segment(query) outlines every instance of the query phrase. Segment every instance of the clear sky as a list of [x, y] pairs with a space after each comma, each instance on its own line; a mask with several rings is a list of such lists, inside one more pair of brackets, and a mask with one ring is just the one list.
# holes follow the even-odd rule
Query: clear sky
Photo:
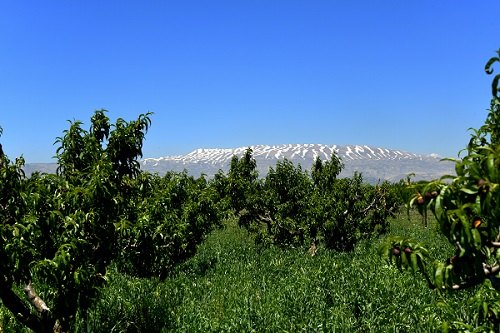
[[149, 111], [154, 112], [144, 148], [144, 158], [183, 154], [198, 148], [227, 148], [260, 144], [307, 143], [338, 144], [365, 144], [420, 153], [436, 153], [454, 158], [469, 140], [469, 127], [479, 127], [485, 119], [489, 105], [491, 77], [484, 74], [484, 65], [500, 46], [500, 1], [432, 0], [327, 0], [227, 0], [166, 0], [162, 1], [100, 0], [1, 0], [0, 5], [0, 125], [4, 130], [0, 142], [11, 159], [22, 154], [28, 162], [49, 162], [55, 154], [54, 140], [69, 126], [67, 120], [82, 120], [87, 128], [94, 110], [104, 108], [113, 121], [119, 117], [129, 120]]

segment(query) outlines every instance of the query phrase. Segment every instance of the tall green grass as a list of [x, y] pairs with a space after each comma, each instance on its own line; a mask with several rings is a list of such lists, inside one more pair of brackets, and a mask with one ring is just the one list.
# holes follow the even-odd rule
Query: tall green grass
[[[177, 268], [173, 275], [162, 282], [156, 279], [135, 279], [114, 273], [110, 274], [110, 281], [100, 300], [86, 320], [81, 320], [75, 330], [82, 332], [342, 332], [431, 332], [439, 330], [442, 320], [469, 320], [466, 301], [471, 292], [443, 294], [430, 290], [420, 276], [407, 272], [400, 272], [378, 256], [377, 249], [381, 238], [362, 242], [350, 253], [341, 253], [319, 249], [316, 257], [311, 257], [305, 249], [284, 249], [256, 245], [250, 235], [230, 220], [225, 229], [213, 232], [194, 257]], [[429, 250], [438, 257], [445, 258], [451, 255], [452, 247], [434, 230], [435, 223], [428, 229], [423, 228], [419, 218], [414, 215], [410, 221], [403, 215], [392, 222], [391, 235], [414, 236], [429, 245]], [[439, 303], [449, 305], [443, 308], [434, 306]]]
[[[326, 250], [320, 246], [316, 256], [311, 257], [304, 248], [286, 249], [256, 245], [251, 236], [232, 221], [228, 222], [226, 228], [214, 231], [198, 250], [195, 256], [180, 266], [166, 280], [133, 278], [110, 271], [108, 284], [96, 305], [85, 318], [80, 317], [72, 331], [79, 332], [431, 332], [439, 331], [442, 322], [456, 320], [471, 321], [467, 301], [471, 291], [444, 294], [429, 289], [421, 276], [399, 271], [385, 262], [377, 253], [378, 246], [383, 239], [392, 235], [411, 236], [424, 242], [436, 258], [443, 259], [452, 255], [452, 247], [436, 230], [435, 222], [431, 220], [429, 229], [424, 228], [419, 216], [413, 215], [410, 220], [403, 214], [392, 221], [389, 235], [359, 243], [353, 252], [343, 253]], [[24, 332], [4, 307], [0, 307], [0, 332]]]

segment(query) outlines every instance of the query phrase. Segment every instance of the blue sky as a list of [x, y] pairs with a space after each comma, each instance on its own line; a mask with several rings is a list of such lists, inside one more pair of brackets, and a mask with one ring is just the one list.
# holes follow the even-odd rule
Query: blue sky
[[376, 1], [271, 1], [208, 1], [162, 1], [64, 0], [26, 1], [2, 0], [0, 4], [0, 125], [4, 130], [0, 142], [11, 159], [22, 154], [28, 162], [49, 162], [55, 154], [54, 140], [69, 126], [67, 120], [82, 120], [87, 128], [94, 110], [105, 108], [110, 118], [135, 119], [139, 114], [153, 111], [152, 126], [146, 138], [144, 157], [184, 154], [198, 148], [235, 147], [262, 144], [303, 143], [342, 144], [366, 144], [421, 153], [433, 153], [453, 157], [467, 144], [470, 134], [467, 128], [480, 126], [487, 115], [491, 78], [483, 73], [484, 64], [500, 47], [499, 2], [454, 0]]

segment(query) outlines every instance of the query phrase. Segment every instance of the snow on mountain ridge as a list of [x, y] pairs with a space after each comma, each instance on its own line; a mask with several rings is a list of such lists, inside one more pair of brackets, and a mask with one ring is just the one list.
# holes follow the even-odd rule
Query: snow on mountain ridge
[[[318, 156], [323, 160], [329, 160], [333, 151], [343, 160], [361, 160], [365, 159], [372, 160], [408, 160], [437, 159], [441, 158], [437, 154], [422, 155], [391, 149], [362, 145], [334, 145], [312, 144], [287, 144], [283, 145], [255, 145], [250, 147], [253, 151], [253, 157], [261, 159], [274, 159], [315, 160]], [[228, 163], [234, 155], [241, 157], [248, 147], [240, 147], [236, 148], [199, 148], [185, 155], [170, 156], [155, 158], [146, 158], [142, 160], [142, 165], [155, 164], [161, 161], [172, 161], [184, 163], [198, 163], [221, 164]]]
[[[398, 181], [405, 179], [409, 174], [413, 174], [416, 180], [424, 179], [428, 180], [437, 179], [444, 175], [454, 174], [455, 166], [453, 162], [443, 160], [436, 154], [421, 155], [398, 150], [362, 145], [287, 144], [289, 145], [260, 145], [252, 146], [254, 157], [257, 163], [257, 170], [260, 177], [265, 177], [270, 168], [275, 167], [277, 161], [286, 158], [296, 165], [300, 164], [304, 170], [310, 170], [316, 157], [320, 157], [324, 161], [330, 159], [332, 152], [336, 152], [343, 160], [344, 167], [339, 177], [350, 177], [356, 172], [361, 172], [365, 181], [375, 184], [381, 180]], [[170, 171], [179, 172], [186, 172], [196, 177], [204, 175], [210, 178], [216, 175], [219, 171], [228, 172], [233, 155], [242, 156], [248, 147], [217, 149], [197, 149], [185, 155], [148, 158], [141, 160], [141, 170], [162, 175]], [[35, 171], [56, 173], [57, 163], [45, 165], [26, 165], [25, 170], [28, 175]]]

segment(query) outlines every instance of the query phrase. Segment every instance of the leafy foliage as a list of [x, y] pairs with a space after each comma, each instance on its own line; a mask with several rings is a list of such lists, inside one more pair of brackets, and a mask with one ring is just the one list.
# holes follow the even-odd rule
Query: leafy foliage
[[[394, 238], [389, 240], [381, 249], [382, 253], [391, 260], [395, 260], [402, 267], [410, 267], [423, 273], [431, 288], [458, 290], [478, 285], [482, 285], [474, 299], [477, 316], [477, 329], [481, 331], [485, 330], [500, 331], [500, 321], [499, 312], [500, 304], [499, 288], [500, 256], [500, 121], [499, 75], [492, 82], [493, 95], [488, 116], [483, 126], [478, 130], [474, 130], [464, 157], [455, 161], [456, 176], [449, 176], [439, 180], [415, 185], [418, 194], [412, 198], [410, 204], [417, 204], [423, 214], [429, 207], [436, 218], [443, 234], [455, 248], [454, 254], [444, 262], [432, 261], [423, 248], [412, 246], [412, 240]], [[405, 261], [399, 260], [395, 249], [403, 247], [412, 250], [412, 256]], [[491, 75], [493, 63], [500, 62], [500, 57], [494, 57], [486, 64], [486, 72]], [[454, 323], [446, 329], [466, 329], [458, 323]]]
[[362, 174], [355, 173], [353, 177], [337, 180], [333, 187], [325, 191], [318, 189], [315, 193], [319, 196], [316, 210], [320, 216], [318, 224], [321, 225], [327, 246], [341, 250], [351, 250], [360, 239], [365, 239], [377, 234], [386, 233], [389, 227], [388, 218], [394, 215], [399, 210], [399, 203], [392, 191], [392, 185], [386, 182], [376, 186], [363, 183]]
[[175, 173], [171, 172], [162, 177], [146, 174], [142, 174], [138, 181], [143, 186], [135, 186], [140, 189], [134, 197], [134, 221], [133, 225], [127, 225], [128, 221], [122, 221], [116, 228], [122, 233], [119, 241], [121, 252], [117, 262], [120, 270], [136, 276], [143, 277], [155, 276], [164, 277], [170, 272], [173, 266], [185, 260], [194, 254], [198, 245], [213, 227], [221, 225], [221, 217], [217, 209], [215, 193], [204, 178], [195, 179], [185, 173]]
[[[59, 145], [57, 156], [59, 166], [57, 175], [34, 174], [27, 179], [22, 171], [23, 159], [11, 163], [2, 151], [0, 160], [0, 299], [19, 321], [36, 332], [69, 331], [77, 313], [84, 321], [88, 312], [106, 281], [107, 267], [114, 261], [121, 262], [122, 270], [139, 276], [166, 275], [173, 266], [194, 254], [197, 245], [220, 219], [215, 206], [216, 193], [203, 177], [197, 180], [184, 174], [170, 174], [162, 178], [142, 173], [137, 159], [142, 156], [142, 148], [145, 135], [151, 124], [149, 112], [129, 122], [119, 118], [114, 125], [110, 123], [105, 110], [99, 110], [92, 116], [90, 130], [83, 129], [80, 121], [70, 122], [70, 127], [55, 141]], [[22, 285], [27, 297], [23, 298], [15, 290]]]
[[311, 245], [311, 253], [315, 253], [316, 246], [323, 242], [326, 247], [341, 250], [351, 250], [358, 241], [388, 230], [388, 217], [395, 213], [399, 206], [394, 185], [387, 183], [375, 186], [364, 184], [361, 174], [355, 174], [351, 179], [336, 179], [343, 167], [340, 160], [334, 153], [330, 161], [316, 160], [310, 175], [300, 167], [287, 160], [278, 161], [275, 168], [270, 169], [265, 179], [259, 180], [256, 171], [256, 164], [250, 149], [241, 159], [233, 158], [227, 180], [232, 207], [239, 218], [240, 225], [257, 234], [257, 240], [284, 246], [296, 246]]
[[[22, 172], [23, 160], [11, 165], [5, 155], [1, 156], [2, 191], [0, 199], [4, 207], [0, 232], [2, 236], [2, 278], [0, 285], [2, 302], [26, 325], [36, 331], [58, 330], [67, 332], [78, 308], [85, 313], [95, 298], [99, 289], [105, 281], [106, 268], [117, 253], [117, 241], [114, 223], [127, 217], [129, 203], [122, 190], [123, 183], [138, 173], [137, 157], [142, 156], [142, 141], [150, 123], [149, 114], [141, 115], [138, 120], [128, 123], [121, 119], [112, 127], [103, 109], [94, 114], [90, 131], [83, 130], [79, 121], [71, 122], [69, 130], [64, 132], [64, 136], [57, 138], [58, 175], [45, 175], [35, 174], [27, 180]], [[13, 289], [16, 284], [24, 285], [27, 296], [36, 311], [32, 311], [22, 298], [14, 293]], [[34, 285], [47, 287], [41, 291], [47, 304], [35, 292]], [[121, 156], [117, 164], [115, 156]], [[129, 138], [121, 143], [120, 138]]]

